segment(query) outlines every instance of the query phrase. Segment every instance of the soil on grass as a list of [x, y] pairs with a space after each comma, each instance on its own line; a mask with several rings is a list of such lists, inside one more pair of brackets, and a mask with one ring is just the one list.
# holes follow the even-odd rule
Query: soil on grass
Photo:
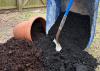
[[56, 52], [55, 47], [55, 45], [53, 41], [54, 38], [61, 20], [64, 13], [60, 13], [62, 14], [60, 15], [55, 23], [56, 23], [51, 29], [48, 36], [43, 35], [39, 37], [41, 39], [37, 40], [33, 40], [33, 42], [29, 42], [24, 40], [17, 40], [13, 38], [12, 38], [6, 42], [8, 43], [2, 44], [0, 44], [0, 71], [95, 71], [95, 69], [97, 66], [97, 60], [91, 55], [87, 53], [89, 52], [84, 51], [88, 42], [90, 35], [90, 17], [85, 15], [81, 15], [76, 13], [70, 12], [68, 16], [64, 27], [61, 33], [60, 38], [60, 42], [63, 49], [59, 52]]

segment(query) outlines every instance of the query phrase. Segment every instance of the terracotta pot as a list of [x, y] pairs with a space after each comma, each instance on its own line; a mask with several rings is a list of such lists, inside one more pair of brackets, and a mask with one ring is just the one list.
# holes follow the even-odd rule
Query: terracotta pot
[[34, 26], [39, 25], [43, 25], [41, 26], [42, 28], [42, 33], [45, 33], [46, 29], [46, 22], [45, 18], [37, 16], [38, 17], [34, 17], [27, 21], [23, 21], [25, 22], [20, 23], [14, 27], [13, 32], [15, 38], [17, 39], [21, 39], [28, 40], [32, 41], [32, 37], [33, 39], [34, 37], [32, 34], [33, 31], [34, 33]]

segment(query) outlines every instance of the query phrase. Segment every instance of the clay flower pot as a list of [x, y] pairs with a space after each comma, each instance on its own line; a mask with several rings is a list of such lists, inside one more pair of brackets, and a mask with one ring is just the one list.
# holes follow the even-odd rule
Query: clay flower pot
[[[34, 17], [27, 21], [25, 21], [16, 25], [13, 30], [14, 37], [17, 39], [20, 39], [32, 41], [33, 38], [36, 38], [33, 36], [34, 32], [38, 32], [39, 31], [40, 32], [44, 34], [45, 34], [46, 28], [46, 22], [45, 18], [37, 16], [35, 17]], [[37, 29], [38, 31], [36, 31]]]

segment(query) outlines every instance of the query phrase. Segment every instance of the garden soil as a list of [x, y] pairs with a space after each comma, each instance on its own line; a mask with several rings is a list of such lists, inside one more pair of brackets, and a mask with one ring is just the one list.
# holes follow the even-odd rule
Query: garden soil
[[[56, 23], [50, 30], [48, 35], [47, 36], [43, 35], [39, 37], [37, 37], [41, 39], [36, 40], [36, 39], [31, 42], [24, 40], [18, 40], [14, 38], [12, 38], [9, 40], [4, 44], [0, 44], [0, 71], [95, 71], [95, 69], [97, 66], [97, 60], [91, 55], [87, 53], [89, 52], [84, 51], [88, 43], [90, 35], [90, 17], [86, 15], [81, 15], [77, 13], [70, 12], [67, 18], [63, 29], [62, 30], [59, 40], [60, 43], [63, 49], [59, 52], [56, 52], [55, 47], [55, 45], [53, 41], [54, 38], [61, 20], [64, 14], [65, 13], [61, 13], [59, 17], [58, 18], [55, 23]], [[35, 38], [34, 35], [33, 37]]]

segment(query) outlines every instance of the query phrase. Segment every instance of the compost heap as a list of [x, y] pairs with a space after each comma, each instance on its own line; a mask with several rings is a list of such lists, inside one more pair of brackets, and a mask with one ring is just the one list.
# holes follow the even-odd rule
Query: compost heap
[[[36, 39], [32, 41], [34, 42], [28, 42], [24, 40], [17, 40], [13, 38], [12, 38], [6, 42], [8, 43], [2, 44], [0, 46], [0, 71], [95, 71], [96, 65], [97, 67], [96, 59], [91, 56], [88, 52], [84, 51], [89, 40], [90, 34], [90, 17], [86, 15], [81, 15], [77, 13], [70, 12], [67, 18], [64, 26], [61, 33], [60, 37], [60, 41], [61, 45], [63, 48], [60, 52], [56, 52], [55, 47], [55, 45], [53, 41], [54, 38], [61, 20], [64, 14], [65, 13], [61, 13], [54, 25], [50, 30], [48, 35], [46, 36], [41, 35], [43, 36], [38, 40], [36, 42]], [[34, 35], [33, 38], [35, 38]]]

